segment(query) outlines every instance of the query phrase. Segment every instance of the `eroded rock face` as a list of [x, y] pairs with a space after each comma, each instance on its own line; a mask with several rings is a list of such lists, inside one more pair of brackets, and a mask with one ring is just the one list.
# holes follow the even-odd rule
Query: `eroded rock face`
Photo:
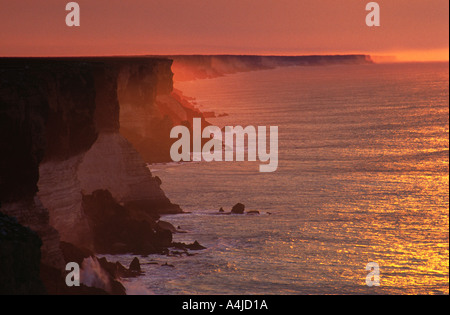
[[136, 149], [147, 163], [167, 162], [171, 161], [170, 154], [170, 148], [176, 139], [170, 139], [170, 130], [177, 125], [189, 125], [194, 117], [202, 119], [203, 125], [208, 125], [202, 113], [196, 109], [181, 95], [173, 90], [173, 74], [171, 70], [172, 60], [166, 60], [153, 65], [129, 65], [121, 67], [118, 78], [117, 89], [118, 98], [120, 105], [120, 132]]
[[81, 184], [77, 174], [79, 166], [85, 154], [80, 154], [65, 160], [55, 160], [42, 163], [39, 168], [40, 174], [40, 178], [38, 183], [39, 191], [37, 195], [42, 202], [49, 211], [50, 217], [50, 223], [60, 234], [62, 240], [72, 243], [80, 245], [88, 246], [91, 238], [91, 234], [87, 224], [86, 219], [82, 210], [82, 203]]
[[[171, 204], [160, 188], [161, 181], [153, 177], [132, 145], [120, 133], [120, 107], [119, 90], [126, 95], [138, 95], [139, 105], [143, 102], [158, 111], [154, 104], [155, 96], [171, 94], [172, 88], [171, 60], [159, 58], [0, 58], [0, 146], [2, 150], [0, 157], [0, 211], [17, 218], [19, 223], [37, 232], [43, 243], [41, 250], [41, 270], [51, 279], [59, 277], [65, 261], [59, 246], [60, 238], [78, 245], [93, 244], [92, 230], [84, 211], [82, 193], [88, 194], [97, 189], [110, 189], [114, 194], [112, 198], [124, 203], [136, 222], [150, 224], [162, 212], [176, 213], [182, 211], [178, 206]], [[163, 115], [156, 113], [149, 131], [157, 130], [161, 125], [169, 128], [172, 121]], [[168, 236], [155, 230], [155, 242], [163, 244]], [[54, 284], [53, 294], [61, 289], [59, 282]], [[150, 151], [157, 152], [159, 147], [155, 146]]]
[[59, 270], [65, 262], [59, 249], [59, 234], [49, 223], [49, 214], [47, 209], [35, 195], [38, 189], [37, 184], [39, 177], [39, 166], [43, 160], [63, 161], [84, 152], [90, 147], [97, 137], [93, 116], [95, 109], [95, 91], [93, 83], [92, 67], [80, 60], [67, 62], [60, 60], [7, 58], [0, 60], [0, 142], [3, 154], [0, 155], [0, 193], [1, 211], [17, 218], [19, 223], [36, 231], [43, 241], [42, 252], [42, 262]]
[[158, 94], [170, 94], [173, 86], [171, 66], [172, 62], [169, 60], [158, 64], [136, 65], [130, 65], [121, 67], [118, 79], [118, 85], [117, 94], [121, 109], [120, 112], [120, 132], [139, 152], [146, 162], [155, 162], [168, 161], [170, 158], [169, 153], [170, 143], [170, 131], [173, 125], [171, 119], [160, 112], [156, 105], [156, 98]]
[[109, 191], [105, 190], [98, 190], [89, 195], [83, 196], [83, 207], [93, 233], [94, 247], [97, 253], [119, 254], [128, 253], [145, 254], [159, 253], [171, 244], [172, 240], [172, 233], [166, 230], [160, 229], [157, 225], [154, 220], [146, 220], [141, 217], [136, 217], [133, 212], [122, 206], [116, 202]]
[[[85, 117], [90, 119], [86, 125], [95, 127], [93, 131], [84, 127], [76, 129], [70, 133], [76, 135], [80, 132], [82, 137], [87, 138], [87, 133], [95, 136], [94, 141], [86, 141], [89, 145], [83, 152], [69, 157], [65, 154], [53, 149], [45, 154], [45, 161], [40, 165], [39, 196], [50, 212], [51, 223], [60, 232], [62, 240], [83, 246], [92, 246], [90, 231], [83, 214], [81, 193], [89, 194], [98, 189], [108, 190], [118, 202], [131, 205], [144, 216], [152, 216], [159, 213], [179, 213], [182, 209], [171, 203], [160, 188], [160, 184], [151, 174], [140, 155], [134, 148], [119, 132], [120, 126], [119, 119], [120, 107], [118, 95], [118, 83], [123, 81], [124, 73], [130, 72], [127, 80], [132, 82], [119, 90], [126, 95], [133, 96], [135, 101], [139, 104], [153, 100], [153, 94], [170, 92], [172, 83], [171, 78], [170, 61], [161, 59], [112, 59], [88, 59], [87, 66], [90, 72], [80, 74], [80, 79], [84, 80], [88, 87], [76, 82], [76, 78], [72, 78], [75, 83], [75, 91], [66, 92], [65, 87], [58, 92], [64, 95], [51, 100], [51, 107], [58, 108], [58, 101], [75, 102], [71, 100], [84, 92], [79, 90], [85, 86], [88, 96], [93, 89], [94, 93], [91, 97], [80, 97], [84, 102], [91, 105], [85, 112], [86, 117], [75, 116], [76, 120], [83, 122]], [[53, 134], [68, 133], [58, 125], [67, 125], [60, 116], [50, 116], [47, 128], [50, 141], [54, 138], [60, 139]], [[142, 124], [150, 124], [147, 120]]]
[[144, 215], [155, 215], [163, 213], [177, 213], [181, 212], [179, 206], [172, 204], [161, 189], [159, 180], [154, 178], [141, 157], [131, 144], [118, 133], [101, 133], [93, 146], [84, 156], [78, 170], [78, 177], [81, 183], [82, 191], [86, 194], [91, 194], [96, 190], [101, 189], [108, 190], [116, 201], [127, 206], [131, 205]]
[[64, 267], [64, 260], [59, 247], [60, 239], [58, 231], [49, 224], [49, 214], [47, 209], [42, 204], [39, 199], [36, 196], [34, 199], [2, 204], [1, 212], [5, 213], [12, 217], [16, 218], [19, 223], [29, 228], [36, 233], [41, 238], [42, 242], [41, 252], [42, 254], [42, 263], [56, 268], [61, 269]]

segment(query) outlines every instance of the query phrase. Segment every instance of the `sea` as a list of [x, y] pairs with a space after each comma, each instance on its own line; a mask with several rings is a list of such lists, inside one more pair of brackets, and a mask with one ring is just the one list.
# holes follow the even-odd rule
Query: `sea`
[[[181, 255], [139, 257], [145, 274], [137, 278], [123, 280], [129, 294], [237, 294], [241, 295], [276, 294], [449, 294], [449, 63], [398, 63], [392, 64], [313, 66], [292, 67], [233, 74], [218, 78], [175, 83], [175, 87], [188, 96], [196, 97], [196, 105], [201, 111], [214, 112], [220, 117], [206, 119], [215, 126], [278, 126], [278, 169], [271, 173], [259, 173], [260, 162], [196, 162], [149, 165], [153, 175], [161, 177], [163, 189], [171, 201], [180, 205], [186, 214], [165, 216], [161, 218], [188, 233], [174, 234], [174, 241], [190, 243], [196, 240], [208, 249]], [[229, 212], [236, 203], [243, 203], [248, 211], [259, 211], [261, 215], [218, 215], [220, 207]], [[379, 285], [375, 285], [367, 269], [369, 262], [379, 266]], [[111, 261], [119, 260], [125, 265], [130, 263], [134, 255], [108, 256]]]

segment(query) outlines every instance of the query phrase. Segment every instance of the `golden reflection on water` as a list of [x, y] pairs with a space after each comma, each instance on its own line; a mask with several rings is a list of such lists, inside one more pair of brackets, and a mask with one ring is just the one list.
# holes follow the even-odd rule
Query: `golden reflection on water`
[[[323, 266], [323, 273], [327, 275], [326, 281], [330, 282], [330, 274], [335, 274], [336, 282], [346, 279], [350, 285], [356, 283], [360, 284], [362, 293], [421, 294], [449, 294], [449, 208], [448, 137], [429, 136], [425, 141], [413, 141], [402, 143], [371, 165], [370, 161], [365, 166], [370, 172], [353, 172], [347, 186], [340, 187], [341, 191], [352, 192], [354, 199], [341, 204], [326, 204], [319, 215], [328, 224], [308, 222], [298, 229], [306, 238], [293, 239], [285, 244], [283, 254], [301, 258], [309, 248], [322, 248], [322, 257], [307, 257], [306, 264]], [[367, 271], [363, 267], [371, 261], [379, 264], [381, 272], [381, 287], [368, 290], [366, 284]], [[323, 235], [329, 235], [338, 240], [335, 247], [330, 247], [330, 240], [319, 241]], [[358, 153], [370, 158], [380, 153], [370, 149]], [[437, 131], [431, 128], [414, 132], [433, 134]], [[396, 158], [390, 159], [393, 154]]]
[[[400, 168], [408, 168], [414, 171], [403, 174], [391, 174], [381, 173], [374, 180], [379, 183], [385, 183], [386, 191], [380, 191], [380, 199], [374, 204], [374, 199], [368, 199], [366, 204], [360, 201], [353, 209], [345, 211], [354, 212], [353, 217], [361, 220], [342, 224], [335, 228], [344, 229], [348, 233], [361, 233], [360, 238], [367, 240], [367, 244], [361, 245], [356, 245], [337, 251], [348, 256], [355, 250], [360, 255], [367, 257], [367, 263], [373, 261], [380, 265], [381, 273], [381, 292], [417, 294], [449, 294], [449, 221], [448, 202], [449, 176], [435, 171], [428, 175], [416, 171], [427, 169], [436, 171], [448, 168], [448, 155], [447, 158], [431, 160], [412, 165], [400, 165]], [[344, 272], [340, 275], [354, 282], [356, 274], [351, 272]], [[438, 148], [440, 143], [448, 145], [448, 140], [442, 139], [430, 139]], [[366, 272], [362, 271], [359, 276], [361, 286], [365, 286]], [[441, 149], [423, 149], [421, 153], [441, 152]], [[357, 215], [362, 210], [370, 215]], [[430, 288], [437, 288], [441, 289], [430, 292]]]
[[[192, 204], [192, 210], [215, 204], [218, 196], [223, 200], [248, 200], [247, 204], [254, 209], [273, 212], [272, 216], [236, 220], [232, 217], [224, 218], [208, 231], [221, 239], [232, 240], [231, 245], [222, 251], [215, 251], [215, 261], [233, 261], [233, 267], [221, 266], [211, 278], [202, 278], [201, 283], [220, 275], [222, 282], [240, 289], [244, 287], [252, 293], [288, 294], [292, 293], [449, 294], [449, 182], [448, 63], [443, 70], [440, 65], [408, 65], [363, 67], [353, 68], [350, 75], [337, 68], [320, 69], [316, 68], [285, 69], [262, 76], [243, 75], [240, 84], [237, 77], [220, 79], [215, 87], [214, 80], [194, 83], [200, 90], [187, 84], [181, 88], [188, 95], [203, 96], [212, 107], [205, 107], [218, 112], [226, 111], [230, 115], [221, 119], [222, 125], [280, 125], [280, 169], [269, 177], [252, 173], [250, 164], [243, 167], [238, 164], [205, 165], [188, 171], [184, 168], [165, 180], [180, 204]], [[181, 171], [195, 188], [202, 183], [195, 174], [201, 173], [204, 189], [210, 193], [197, 203], [186, 197], [186, 183], [179, 184]], [[378, 262], [381, 273], [381, 287], [368, 289], [365, 282], [368, 273], [365, 268], [368, 262]], [[211, 219], [195, 218], [204, 224], [207, 229]], [[268, 101], [275, 99], [273, 104], [257, 96], [267, 94]]]

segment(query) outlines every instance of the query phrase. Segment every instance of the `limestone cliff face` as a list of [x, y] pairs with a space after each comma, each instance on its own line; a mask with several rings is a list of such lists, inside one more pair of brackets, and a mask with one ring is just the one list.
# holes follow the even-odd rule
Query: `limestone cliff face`
[[39, 166], [40, 179], [38, 183], [39, 191], [37, 195], [48, 210], [50, 214], [50, 224], [60, 233], [62, 240], [70, 243], [82, 245], [89, 244], [89, 239], [91, 235], [88, 225], [83, 212], [82, 205], [81, 183], [77, 176], [79, 166], [85, 154], [79, 154], [66, 160], [56, 161], [46, 161]]
[[[170, 94], [172, 86], [171, 60], [159, 58], [71, 58], [13, 59], [0, 59], [0, 144], [4, 153], [0, 156], [0, 211], [18, 219], [19, 223], [36, 231], [42, 240], [42, 263], [61, 270], [64, 262], [59, 246], [60, 239], [77, 244], [90, 245], [91, 229], [85, 217], [82, 202], [83, 195], [99, 189], [110, 190], [114, 198], [129, 207], [136, 215], [150, 220], [161, 213], [176, 213], [182, 210], [171, 203], [160, 188], [160, 180], [152, 176], [144, 161], [131, 143], [120, 133], [121, 97], [128, 96], [128, 102], [123, 105], [125, 114], [129, 106], [138, 107], [144, 104], [149, 108], [155, 105], [154, 101], [158, 94]], [[165, 116], [152, 111], [155, 122], [164, 125]], [[132, 104], [134, 92], [138, 97], [138, 104]], [[146, 121], [141, 121], [144, 131]]]
[[128, 208], [134, 208], [136, 212], [145, 215], [146, 212], [149, 215], [165, 213], [177, 213], [181, 211], [178, 206], [171, 204], [160, 187], [160, 183], [156, 178], [152, 177], [149, 170], [139, 154], [127, 140], [119, 132], [102, 132], [90, 150], [84, 156], [78, 168], [78, 178], [80, 182], [83, 194], [90, 194], [99, 189], [108, 190], [117, 202], [123, 204]]
[[138, 151], [147, 163], [164, 162], [170, 161], [170, 148], [174, 140], [170, 138], [170, 130], [176, 125], [184, 124], [189, 127], [192, 122], [192, 118], [196, 117], [204, 119], [203, 113], [192, 108], [177, 95], [173, 92], [173, 74], [171, 69], [172, 60], [156, 64], [121, 66], [118, 83], [118, 98], [120, 105], [120, 132]]
[[[0, 157], [1, 206], [0, 211], [17, 218], [20, 224], [27, 226], [37, 232], [43, 242], [42, 250], [42, 262], [56, 268], [62, 268], [63, 260], [59, 247], [60, 238], [58, 233], [49, 223], [49, 211], [36, 196], [39, 173], [39, 164], [46, 158], [61, 160], [80, 153], [89, 148], [96, 138], [95, 126], [92, 119], [95, 106], [95, 93], [91, 85], [90, 71], [85, 64], [78, 62], [71, 66], [61, 63], [53, 63], [41, 60], [4, 59], [0, 61], [0, 143], [3, 153]], [[81, 98], [75, 96], [83, 91]]]
[[[50, 212], [51, 223], [60, 233], [63, 241], [90, 247], [91, 232], [83, 213], [82, 194], [90, 194], [96, 190], [102, 189], [110, 191], [114, 199], [133, 209], [136, 216], [154, 217], [162, 213], [179, 213], [182, 209], [171, 203], [160, 188], [160, 182], [153, 177], [140, 155], [127, 139], [120, 134], [120, 111], [127, 111], [127, 106], [120, 104], [119, 93], [131, 96], [137, 103], [135, 107], [152, 99], [152, 93], [169, 91], [172, 85], [169, 59], [111, 59], [92, 62], [92, 77], [88, 81], [93, 85], [95, 93], [93, 110], [90, 111], [95, 127], [97, 138], [87, 151], [64, 160], [48, 157], [40, 166], [39, 197]], [[144, 119], [151, 119], [147, 114], [141, 122], [144, 129], [152, 123]], [[134, 83], [122, 86], [124, 78]], [[158, 153], [158, 148], [150, 146], [148, 150]], [[138, 125], [132, 125], [139, 133]], [[166, 69], [161, 65], [169, 65]], [[135, 88], [140, 86], [141, 90]]]
[[[0, 161], [1, 203], [0, 211], [17, 218], [19, 223], [37, 232], [43, 243], [41, 248], [42, 256], [42, 264], [61, 270], [65, 262], [59, 247], [60, 234], [49, 221], [60, 227], [59, 221], [71, 216], [81, 217], [81, 212], [70, 213], [76, 205], [76, 183], [73, 179], [73, 158], [87, 151], [97, 138], [97, 132], [94, 119], [96, 94], [94, 82], [94, 66], [81, 60], [68, 61], [43, 59], [0, 59], [0, 127], [1, 147], [5, 149]], [[38, 178], [48, 185], [49, 189], [41, 191], [43, 198], [35, 194], [38, 190]], [[64, 208], [66, 216], [54, 215]], [[52, 202], [48, 208], [47, 199]]]
[[[131, 66], [122, 68], [118, 80], [118, 98], [121, 106], [120, 115], [120, 133], [133, 144], [141, 154], [147, 162], [151, 162], [169, 159], [168, 152], [168, 141], [170, 132], [172, 125], [170, 118], [161, 114], [155, 104], [156, 98], [159, 93], [170, 93], [172, 88], [172, 73], [170, 67], [172, 62], [167, 62], [163, 71], [163, 65]], [[161, 75], [164, 71], [167, 75]]]

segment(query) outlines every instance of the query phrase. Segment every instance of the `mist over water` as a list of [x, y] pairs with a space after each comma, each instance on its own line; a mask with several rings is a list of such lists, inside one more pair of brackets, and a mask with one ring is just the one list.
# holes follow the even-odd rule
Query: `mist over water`
[[[156, 294], [265, 294], [370, 293], [448, 293], [449, 273], [449, 118], [448, 63], [410, 64], [305, 67], [294, 67], [237, 74], [215, 79], [179, 83], [175, 85], [186, 95], [196, 97], [200, 110], [230, 114], [225, 117], [207, 119], [214, 125], [221, 127], [228, 125], [279, 126], [279, 166], [275, 173], [259, 173], [259, 162], [197, 162], [151, 166], [152, 172], [163, 180], [162, 187], [170, 199], [192, 213], [162, 218], [190, 233], [173, 235], [175, 241], [191, 242], [197, 240], [208, 249], [189, 257], [152, 256], [141, 259], [146, 276], [128, 281], [141, 284]], [[238, 202], [244, 203], [247, 210], [262, 211], [261, 216], [214, 216], [221, 206], [228, 211]], [[367, 288], [365, 265], [370, 262], [378, 262], [381, 270], [381, 287]], [[115, 256], [125, 264], [131, 263], [132, 256]], [[153, 261], [173, 264], [175, 268], [146, 263]]]

